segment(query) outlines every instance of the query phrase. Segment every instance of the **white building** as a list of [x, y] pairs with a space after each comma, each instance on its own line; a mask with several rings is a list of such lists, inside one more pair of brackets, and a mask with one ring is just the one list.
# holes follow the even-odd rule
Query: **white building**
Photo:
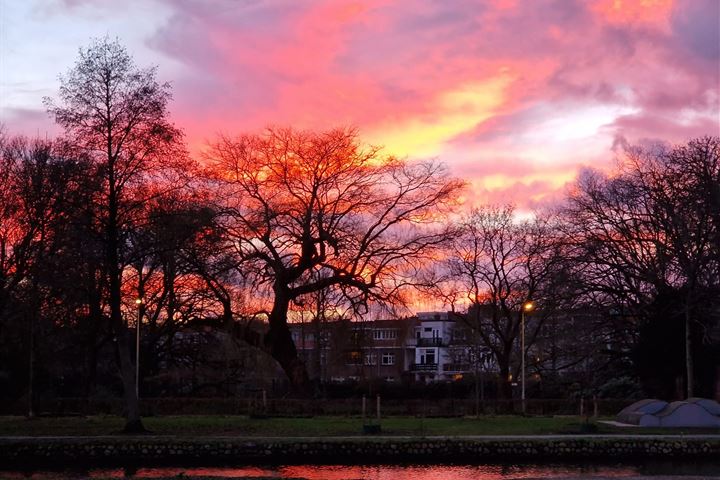
[[456, 379], [463, 374], [471, 371], [471, 357], [472, 353], [466, 340], [465, 330], [449, 312], [419, 312], [413, 334], [407, 338], [408, 347], [414, 347], [407, 350], [414, 358], [407, 362], [416, 381], [435, 381]]

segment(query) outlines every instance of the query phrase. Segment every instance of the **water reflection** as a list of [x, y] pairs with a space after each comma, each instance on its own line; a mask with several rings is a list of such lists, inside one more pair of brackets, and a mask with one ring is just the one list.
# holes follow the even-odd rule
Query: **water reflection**
[[697, 478], [720, 477], [720, 465], [710, 465], [698, 472], [696, 463], [688, 472], [688, 464], [677, 467], [670, 463], [667, 467], [627, 466], [595, 465], [591, 466], [565, 465], [412, 465], [405, 466], [391, 465], [359, 466], [317, 465], [222, 467], [166, 467], [127, 469], [95, 469], [82, 471], [42, 472], [0, 472], [0, 478], [26, 478], [40, 480], [51, 479], [55, 480], [77, 478], [241, 478], [331, 480], [359, 479], [366, 480], [480, 480], [542, 478], [566, 479], [573, 478], [651, 478], [658, 475], [703, 475]]

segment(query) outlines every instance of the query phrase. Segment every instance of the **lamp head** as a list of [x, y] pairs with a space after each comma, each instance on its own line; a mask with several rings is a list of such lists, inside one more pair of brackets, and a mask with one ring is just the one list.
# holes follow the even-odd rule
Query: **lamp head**
[[141, 298], [137, 298], [135, 301], [135, 302], [137, 305], [141, 305], [143, 303], [143, 299]]
[[529, 300], [528, 300], [523, 303], [522, 308], [524, 312], [530, 312], [534, 310], [535, 308], [535, 304], [533, 301]]

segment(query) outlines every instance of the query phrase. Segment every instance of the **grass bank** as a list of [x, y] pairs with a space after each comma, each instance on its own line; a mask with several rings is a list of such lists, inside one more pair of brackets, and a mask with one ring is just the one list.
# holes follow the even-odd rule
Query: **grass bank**
[[[143, 420], [147, 429], [158, 435], [196, 436], [211, 436], [216, 435], [304, 437], [349, 436], [361, 434], [363, 423], [362, 418], [325, 416], [301, 418], [253, 418], [245, 416], [189, 415], [148, 417]], [[576, 416], [541, 416], [533, 417], [511, 416], [481, 416], [483, 417], [439, 418], [392, 417], [382, 419], [382, 435], [406, 436], [522, 435], [540, 435], [581, 433], [581, 427], [586, 419]], [[106, 435], [119, 432], [124, 424], [123, 418], [116, 416], [59, 417], [43, 417], [31, 419], [15, 416], [0, 417], [0, 436], [79, 436]], [[720, 434], [720, 429], [655, 429], [621, 428], [597, 423], [597, 432], [607, 434], [662, 434], [701, 433]]]

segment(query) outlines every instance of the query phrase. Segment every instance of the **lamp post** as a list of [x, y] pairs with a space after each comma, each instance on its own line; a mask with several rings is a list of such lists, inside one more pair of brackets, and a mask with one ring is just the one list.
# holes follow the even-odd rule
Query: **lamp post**
[[142, 309], [143, 299], [138, 297], [135, 301], [137, 308], [136, 335], [136, 371], [135, 386], [136, 396], [139, 400], [139, 375], [140, 371], [139, 367], [140, 353], [140, 327], [142, 315]]
[[533, 311], [535, 307], [534, 301], [528, 300], [522, 304], [521, 311], [521, 399], [522, 413], [526, 414], [526, 401], [525, 386], [526, 382], [525, 365], [525, 314]]

